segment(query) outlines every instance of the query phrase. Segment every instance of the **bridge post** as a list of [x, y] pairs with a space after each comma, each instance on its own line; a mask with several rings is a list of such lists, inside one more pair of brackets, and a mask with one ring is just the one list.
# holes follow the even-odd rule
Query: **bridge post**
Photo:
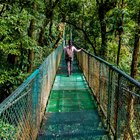
[[31, 120], [32, 124], [31, 123], [32, 127], [32, 134], [34, 137], [35, 138], [38, 136], [34, 136], [35, 133], [36, 135], [40, 126], [40, 115], [37, 114], [40, 114], [40, 105], [39, 107], [40, 101], [40, 82], [39, 84], [40, 77], [39, 70], [37, 70], [38, 72], [33, 82], [32, 91], [32, 122]]
[[121, 106], [120, 98], [121, 94], [120, 96], [121, 92], [121, 89], [120, 91], [121, 87], [121, 76], [122, 75], [118, 74], [118, 79], [116, 88], [115, 93], [115, 104], [114, 102], [115, 107], [114, 120], [114, 124], [115, 134], [114, 138], [115, 140], [119, 139], [119, 127], [121, 127], [119, 124], [119, 106]]
[[99, 66], [99, 90], [98, 99], [100, 106], [102, 106], [101, 95], [101, 89], [103, 88], [102, 85], [102, 63], [100, 63]]
[[89, 61], [90, 57], [88, 54], [88, 78], [87, 76], [89, 82], [90, 76], [89, 78], [90, 74], [90, 59]]
[[112, 85], [112, 71], [109, 67], [109, 73], [108, 78], [109, 82], [108, 87], [108, 101], [107, 114], [107, 129], [110, 130], [111, 130], [111, 123], [110, 125], [111, 121], [110, 123], [111, 116], [111, 112], [112, 114], [111, 109], [111, 99]]

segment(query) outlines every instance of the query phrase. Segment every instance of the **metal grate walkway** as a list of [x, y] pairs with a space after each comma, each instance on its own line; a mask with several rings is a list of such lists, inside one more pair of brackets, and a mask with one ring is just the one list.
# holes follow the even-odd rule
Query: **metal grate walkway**
[[107, 140], [108, 138], [107, 133], [104, 128], [102, 124], [101, 120], [97, 111], [97, 106], [95, 101], [90, 90], [84, 77], [83, 74], [78, 67], [76, 60], [73, 65], [73, 72], [71, 76], [67, 78], [66, 67], [63, 57], [61, 63], [57, 72], [57, 73], [51, 92], [47, 107], [46, 108], [46, 112], [43, 120], [41, 129], [38, 136], [38, 140], [83, 140], [87, 139], [92, 140]]

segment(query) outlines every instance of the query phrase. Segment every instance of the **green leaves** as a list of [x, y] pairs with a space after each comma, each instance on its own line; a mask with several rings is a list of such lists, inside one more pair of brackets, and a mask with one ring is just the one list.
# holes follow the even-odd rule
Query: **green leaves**
[[[2, 99], [6, 97], [15, 90], [15, 88], [21, 84], [26, 77], [29, 64], [32, 64], [33, 70], [41, 64], [41, 63], [44, 59], [52, 50], [50, 47], [50, 44], [54, 44], [56, 41], [59, 34], [57, 30], [58, 20], [58, 14], [54, 9], [55, 23], [53, 19], [52, 20], [52, 25], [50, 25], [50, 21], [51, 20], [46, 19], [46, 10], [47, 4], [49, 5], [49, 1], [34, 0], [18, 1], [20, 0], [14, 1], [9, 0], [11, 1], [3, 1], [0, 5], [0, 11], [2, 14], [0, 13], [0, 53], [1, 57], [0, 62], [0, 88], [1, 86], [0, 93], [0, 98], [3, 98]], [[42, 40], [44, 44], [41, 48], [38, 43], [38, 42], [40, 31], [43, 26], [44, 28], [44, 32], [45, 36], [43, 40]], [[33, 58], [34, 56], [36, 57], [31, 60], [28, 59], [30, 58], [29, 54], [31, 51], [36, 54], [33, 54]], [[46, 21], [48, 20], [48, 26], [45, 26], [44, 24], [45, 19]], [[49, 43], [48, 38], [52, 38], [52, 39]], [[4, 10], [2, 11], [2, 9], [5, 4]], [[51, 6], [48, 6], [49, 11], [51, 7]], [[51, 2], [54, 3], [54, 1]], [[53, 27], [48, 27], [51, 26]]]
[[21, 50], [17, 49], [17, 45], [13, 43], [9, 43], [5, 44], [1, 42], [0, 43], [0, 50], [4, 52], [5, 54], [9, 54], [20, 55], [20, 51]]
[[15, 140], [16, 139], [17, 131], [18, 133], [18, 128], [16, 128], [16, 127], [9, 124], [8, 123], [4, 123], [4, 122], [0, 120], [0, 138], [4, 140], [9, 140], [7, 139], [11, 140]]
[[[11, 82], [17, 80], [21, 81], [25, 78], [24, 71], [26, 76], [27, 67], [29, 63], [29, 50], [33, 50], [35, 57], [33, 64], [32, 62], [34, 68], [40, 64], [43, 60], [52, 50], [52, 48], [58, 38], [59, 34], [58, 26], [62, 21], [67, 22], [65, 29], [67, 40], [70, 36], [70, 33], [72, 30], [73, 34], [74, 43], [91, 51], [92, 54], [95, 49], [98, 55], [101, 49], [102, 39], [102, 33], [99, 14], [99, 5], [97, 5], [96, 0], [72, 0], [68, 1], [64, 0], [58, 1], [54, 9], [51, 9], [53, 4], [57, 1], [54, 1], [29, 0], [21, 2], [17, 0], [18, 1], [4, 1], [0, 6], [0, 12], [4, 4], [5, 4], [4, 10], [0, 17], [0, 52], [2, 58], [0, 62], [2, 69], [2, 77], [0, 83], [5, 85], [6, 81]], [[105, 39], [107, 39], [107, 49], [108, 59], [111, 63], [115, 63], [116, 61], [119, 31], [123, 31], [122, 38], [123, 49], [121, 51], [121, 67], [126, 67], [122, 69], [129, 69], [131, 58], [128, 59], [132, 54], [135, 31], [138, 26], [136, 26], [136, 22], [137, 12], [140, 6], [137, 0], [133, 1], [129, 0], [125, 1], [124, 5], [121, 5], [121, 1], [117, 1], [116, 7], [109, 2], [103, 5], [110, 9], [105, 11], [106, 13], [104, 18], [102, 22], [106, 23], [106, 28]], [[12, 62], [8, 60], [9, 54], [17, 57], [10, 59]], [[13, 69], [17, 68], [18, 76], [14, 77], [15, 73]], [[44, 36], [40, 39], [43, 45], [39, 44], [39, 37]], [[34, 19], [34, 23], [32, 24], [32, 28], [30, 28], [31, 22]], [[123, 24], [121, 24], [122, 14], [123, 16]], [[51, 14], [51, 17], [47, 16]], [[21, 77], [18, 79], [17, 77]], [[17, 84], [13, 82], [13, 84]], [[124, 53], [127, 52], [127, 54]]]
[[17, 68], [13, 69], [9, 69], [9, 70], [4, 69], [6, 70], [2, 69], [4, 70], [0, 70], [0, 76], [1, 74], [0, 80], [0, 84], [4, 84], [4, 83], [8, 82], [14, 85], [19, 85], [22, 80], [23, 83], [23, 79], [24, 80], [27, 75], [28, 77], [28, 74], [27, 73], [23, 73], [23, 71], [22, 71]]

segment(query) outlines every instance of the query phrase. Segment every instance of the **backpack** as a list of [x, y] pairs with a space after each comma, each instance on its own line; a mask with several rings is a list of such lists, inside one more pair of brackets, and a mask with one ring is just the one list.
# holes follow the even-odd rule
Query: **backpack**
[[72, 60], [73, 55], [72, 48], [71, 50], [68, 46], [68, 48], [66, 48], [65, 59], [69, 61]]

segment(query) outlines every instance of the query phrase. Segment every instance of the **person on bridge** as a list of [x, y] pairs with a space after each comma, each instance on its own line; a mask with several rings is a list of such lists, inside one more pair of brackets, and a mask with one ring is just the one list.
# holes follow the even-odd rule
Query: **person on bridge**
[[70, 40], [68, 40], [68, 47], [67, 45], [64, 49], [64, 54], [67, 67], [68, 77], [71, 75], [72, 69], [72, 65], [74, 54], [74, 50], [75, 52], [79, 52], [83, 49], [77, 49], [72, 45], [72, 41]]

